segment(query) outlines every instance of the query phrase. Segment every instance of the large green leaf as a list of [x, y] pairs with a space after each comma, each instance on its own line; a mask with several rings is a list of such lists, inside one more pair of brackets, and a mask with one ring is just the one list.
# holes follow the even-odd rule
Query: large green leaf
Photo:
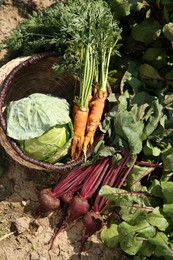
[[139, 69], [139, 73], [140, 77], [144, 78], [145, 79], [159, 79], [161, 78], [157, 70], [152, 66], [148, 64], [141, 64]]
[[144, 147], [143, 148], [144, 154], [147, 156], [154, 156], [156, 157], [160, 155], [161, 153], [161, 149], [156, 146], [153, 146], [151, 142], [149, 141], [151, 140], [147, 140], [147, 141]]
[[157, 232], [156, 236], [152, 238], [149, 238], [149, 242], [155, 246], [155, 250], [154, 251], [156, 256], [159, 257], [163, 256], [165, 260], [166, 259], [171, 259], [169, 260], [173, 259], [173, 244], [168, 241], [168, 238], [166, 234], [162, 232]]
[[110, 248], [114, 248], [118, 246], [119, 242], [119, 236], [118, 229], [118, 225], [114, 223], [113, 222], [109, 228], [104, 227], [101, 233], [101, 239], [105, 244], [107, 246]]
[[173, 148], [171, 144], [168, 144], [167, 148], [164, 150], [162, 154], [162, 158], [164, 166], [164, 170], [167, 171], [172, 171], [173, 167]]
[[129, 175], [128, 176], [128, 177], [126, 181], [127, 185], [129, 186], [132, 191], [141, 191], [146, 189], [146, 186], [142, 187], [141, 183], [141, 179], [146, 176], [154, 170], [154, 167], [148, 167], [144, 166], [134, 165], [134, 166]]
[[152, 225], [158, 228], [159, 230], [163, 231], [167, 230], [166, 229], [169, 225], [169, 223], [161, 211], [162, 210], [158, 207], [157, 207], [151, 212], [149, 212], [146, 216], [147, 221]]
[[147, 44], [148, 44], [154, 41], [160, 36], [161, 32], [161, 28], [162, 28], [160, 24], [156, 20], [152, 18], [149, 18], [144, 20], [139, 24], [135, 24], [133, 28], [132, 29], [132, 34], [133, 38], [137, 41], [143, 42]]
[[162, 67], [167, 65], [167, 56], [166, 49], [161, 46], [162, 47], [155, 47], [147, 48], [145, 52], [144, 53], [142, 58], [148, 63], [154, 67], [155, 69], [159, 69], [162, 68]]
[[133, 225], [128, 224], [127, 222], [123, 222], [119, 224], [118, 229], [119, 234], [120, 238], [120, 245], [123, 250], [127, 253], [131, 255], [136, 255], [138, 251], [142, 248], [143, 243], [146, 239], [154, 237], [156, 233], [156, 228], [150, 225], [146, 220], [144, 216], [140, 216], [137, 220], [135, 224]]
[[170, 220], [171, 218], [172, 224], [173, 222], [173, 203], [168, 203], [170, 204], [164, 204], [163, 207], [163, 211], [167, 216]]
[[138, 238], [135, 236], [136, 228], [135, 228], [127, 223], [128, 222], [123, 222], [118, 226], [118, 230], [120, 238], [120, 245], [121, 249], [127, 253], [127, 254], [132, 255], [136, 255], [139, 250], [142, 247], [143, 241], [146, 239], [142, 238]]
[[[142, 149], [142, 143], [141, 136], [143, 128], [143, 125], [141, 121], [135, 121], [135, 119], [132, 111], [120, 111], [115, 115], [114, 122], [114, 128], [117, 135], [121, 138], [127, 142], [127, 145], [126, 149], [130, 150], [130, 152], [134, 155], [140, 153]], [[138, 129], [138, 131], [135, 130]]]
[[173, 190], [173, 182], [169, 181], [161, 181], [161, 186], [163, 194], [164, 194], [165, 202], [169, 204], [169, 203], [173, 203], [173, 198], [172, 194]]
[[120, 19], [121, 17], [126, 16], [130, 14], [130, 5], [128, 0], [113, 0], [115, 1], [109, 0], [108, 2], [110, 5], [116, 19]]
[[120, 214], [122, 219], [126, 221], [134, 222], [137, 217], [145, 212], [148, 212], [153, 210], [152, 206], [151, 208], [150, 206], [146, 196], [142, 193], [128, 192], [122, 189], [114, 188], [112, 188], [107, 185], [106, 185], [102, 187], [101, 188], [99, 193], [101, 197], [102, 196], [103, 196], [110, 200], [112, 205], [117, 206], [121, 208], [119, 214]]
[[148, 138], [156, 129], [159, 124], [161, 119], [163, 115], [163, 107], [160, 103], [158, 99], [155, 99], [152, 103], [152, 104], [150, 108], [145, 115], [143, 119], [144, 121], [145, 119], [145, 126], [143, 130], [142, 136], [142, 140], [144, 140]]

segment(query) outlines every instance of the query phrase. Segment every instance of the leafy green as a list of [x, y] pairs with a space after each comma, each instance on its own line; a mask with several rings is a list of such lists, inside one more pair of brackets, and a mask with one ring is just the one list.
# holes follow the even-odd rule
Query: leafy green
[[162, 232], [157, 232], [156, 236], [152, 238], [149, 238], [149, 242], [153, 245], [155, 246], [154, 251], [155, 251], [155, 255], [159, 257], [162, 256], [166, 259], [168, 259], [168, 260], [173, 258], [173, 244], [170, 242], [169, 241], [167, 235]]
[[[142, 89], [142, 85], [138, 85], [138, 89], [134, 87], [134, 93], [131, 93], [130, 90], [125, 90], [123, 94], [119, 96], [113, 108], [106, 115], [102, 125], [101, 130], [108, 133], [108, 134], [112, 140], [112, 144], [122, 149], [129, 150], [132, 156], [139, 154], [142, 150], [144, 145], [144, 152], [147, 156], [152, 155], [157, 157], [161, 154], [161, 150], [159, 147], [153, 146], [151, 140], [148, 140], [154, 135], [155, 131], [161, 132], [161, 130], [165, 124], [165, 117], [163, 111], [164, 104], [162, 99], [163, 98], [151, 95]], [[125, 76], [123, 85], [126, 81], [130, 83], [133, 88], [134, 81], [132, 84], [132, 74], [128, 72], [129, 77]], [[144, 144], [145, 139], [146, 140], [145, 147]]]
[[145, 79], [160, 79], [160, 76], [156, 69], [150, 65], [146, 64], [142, 64], [139, 69], [139, 76]]
[[101, 235], [101, 240], [110, 248], [114, 248], [118, 246], [119, 242], [119, 236], [118, 229], [118, 225], [114, 223], [113, 222], [109, 228], [106, 228], [106, 227], [102, 230]]
[[165, 35], [168, 40], [173, 41], [173, 23], [171, 22], [169, 23], [164, 25], [163, 30], [164, 35]]
[[[110, 211], [114, 204], [120, 207], [119, 213], [122, 220], [120, 223], [115, 225], [114, 222], [109, 226], [114, 225], [113, 227], [102, 231], [101, 237], [106, 245], [112, 248], [114, 244], [112, 233], [113, 229], [117, 230], [115, 237], [115, 248], [119, 242], [121, 249], [130, 255], [148, 257], [155, 255], [155, 256], [160, 257], [162, 256], [166, 259], [172, 259], [173, 253], [173, 249], [171, 228], [170, 224], [173, 223], [172, 212], [173, 214], [173, 206], [171, 193], [172, 189], [173, 182], [165, 181], [154, 181], [150, 190], [146, 195], [141, 196], [140, 192], [135, 193], [126, 191], [121, 189], [117, 189], [106, 186], [101, 187], [100, 195], [105, 197], [110, 200]], [[153, 208], [150, 205], [150, 210], [146, 206], [153, 202], [152, 198], [153, 194], [155, 196], [159, 195], [164, 200], [160, 200], [160, 205]], [[142, 208], [142, 201], [143, 203], [143, 209], [146, 209], [135, 215], [132, 211], [122, 210], [124, 206], [128, 207], [131, 202], [131, 207]], [[158, 197], [154, 197], [158, 204], [159, 202]], [[148, 200], [144, 200], [145, 196], [147, 196]], [[156, 193], [156, 186], [158, 191]]]
[[160, 35], [161, 31], [161, 27], [160, 24], [156, 20], [152, 18], [149, 18], [143, 21], [139, 24], [135, 24], [133, 28], [132, 27], [132, 32], [133, 38], [137, 41], [143, 42], [147, 44], [152, 42], [157, 39]]
[[120, 212], [122, 220], [133, 222], [136, 218], [138, 216], [147, 210], [148, 211], [152, 211], [153, 208], [148, 204], [148, 200], [146, 196], [142, 193], [128, 192], [122, 189], [114, 188], [108, 187], [110, 186], [104, 185], [106, 186], [101, 187], [100, 192], [99, 191], [100, 196], [103, 196], [110, 200], [114, 206], [119, 207], [120, 205], [121, 209]]
[[166, 229], [169, 225], [169, 223], [163, 214], [160, 208], [159, 207], [155, 207], [155, 209], [151, 212], [147, 214], [146, 218], [149, 223], [153, 226], [157, 227], [160, 231], [165, 231]]
[[37, 160], [46, 161], [52, 163], [56, 162], [68, 154], [71, 143], [71, 139], [73, 135], [73, 129], [71, 119], [69, 115], [69, 106], [68, 102], [64, 99], [38, 93], [34, 93], [29, 96], [19, 100], [10, 102], [7, 108], [7, 135], [16, 140], [27, 155]]
[[127, 253], [131, 255], [135, 255], [143, 245], [143, 241], [151, 237], [154, 237], [156, 233], [156, 229], [148, 223], [144, 217], [139, 217], [136, 221], [135, 225], [132, 226], [125, 222], [120, 223], [118, 227], [118, 229], [120, 236], [120, 245], [123, 250]]
[[16, 140], [28, 140], [37, 137], [41, 135], [52, 127], [56, 125], [61, 125], [69, 123], [71, 120], [69, 116], [69, 106], [68, 102], [64, 99], [59, 98], [39, 93], [34, 93], [27, 97], [19, 100], [10, 102], [7, 108], [7, 135]]
[[165, 172], [166, 171], [172, 171], [173, 163], [173, 148], [171, 144], [167, 144], [169, 145], [166, 147], [167, 148], [163, 150], [162, 157], [164, 165]]
[[71, 125], [68, 124], [64, 125], [57, 125], [51, 128], [42, 135], [33, 139], [25, 140], [21, 142], [20, 143], [21, 146], [25, 153], [29, 156], [37, 160], [46, 161], [52, 163], [54, 163], [62, 158], [67, 155], [71, 145], [71, 138], [72, 134], [71, 131], [70, 126]]
[[[140, 136], [142, 131], [143, 126], [140, 121], [136, 122], [132, 112], [124, 111], [120, 111], [114, 115], [114, 126], [116, 134], [121, 137], [123, 143], [124, 139], [126, 142], [124, 143], [125, 147], [127, 142], [128, 143], [128, 147], [127, 145], [126, 149], [131, 151], [132, 154], [137, 154], [141, 152], [142, 148], [142, 141]], [[138, 129], [138, 132], [135, 130]], [[116, 142], [116, 139], [113, 141]]]
[[133, 169], [131, 170], [130, 174], [127, 179], [126, 182], [131, 191], [146, 191], [146, 188], [142, 186], [141, 181], [144, 177], [149, 175], [152, 171], [154, 171], [155, 168], [154, 167], [150, 167], [144, 166], [134, 165]]

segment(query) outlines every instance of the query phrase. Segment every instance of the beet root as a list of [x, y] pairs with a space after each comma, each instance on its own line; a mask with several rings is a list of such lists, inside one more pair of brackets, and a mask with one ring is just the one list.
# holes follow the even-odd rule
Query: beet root
[[73, 197], [70, 203], [70, 214], [67, 220], [67, 222], [70, 222], [81, 217], [86, 213], [87, 213], [90, 207], [89, 202], [88, 204], [88, 200], [85, 199], [77, 195]]
[[50, 188], [47, 188], [43, 189], [39, 192], [38, 197], [39, 202], [42, 208], [43, 208], [47, 211], [50, 211], [58, 209], [60, 206], [60, 200], [57, 198], [52, 197], [51, 190]]
[[96, 213], [97, 212], [91, 211], [85, 214], [82, 220], [85, 227], [85, 232], [81, 240], [80, 252], [82, 252], [84, 249], [85, 244], [89, 237], [91, 236], [101, 229], [103, 225], [103, 219], [101, 215]]
[[[87, 213], [90, 207], [90, 206], [87, 200], [80, 197], [81, 196], [76, 195], [71, 199], [70, 204], [70, 213], [66, 220], [64, 222], [54, 233], [54, 234], [51, 239], [51, 243], [50, 250], [53, 246], [54, 242], [56, 238], [62, 230], [63, 230], [69, 227], [73, 226], [74, 222], [76, 223], [85, 213]], [[76, 222], [75, 221], [76, 219]]]

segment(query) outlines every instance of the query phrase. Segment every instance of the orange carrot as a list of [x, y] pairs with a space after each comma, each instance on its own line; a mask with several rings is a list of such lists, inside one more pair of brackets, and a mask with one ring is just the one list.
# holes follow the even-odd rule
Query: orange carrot
[[87, 127], [87, 133], [85, 137], [83, 145], [83, 151], [85, 156], [88, 148], [89, 143], [91, 146], [95, 138], [94, 137], [95, 133], [100, 123], [101, 118], [104, 110], [105, 104], [107, 97], [107, 92], [103, 91], [98, 91], [96, 98], [92, 103], [92, 108], [88, 118]]
[[75, 103], [74, 103], [72, 115], [73, 121], [74, 119], [76, 114], [79, 109], [79, 106]]
[[71, 154], [72, 160], [78, 159], [78, 157], [82, 154], [82, 150], [84, 139], [87, 122], [89, 110], [81, 110], [79, 107], [74, 117], [74, 124], [73, 122], [74, 128], [74, 136], [72, 141], [71, 150]]

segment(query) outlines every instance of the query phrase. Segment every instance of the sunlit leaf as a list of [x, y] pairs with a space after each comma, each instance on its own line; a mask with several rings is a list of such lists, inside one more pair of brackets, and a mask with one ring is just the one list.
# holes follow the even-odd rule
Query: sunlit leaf
[[164, 35], [165, 35], [168, 40], [173, 41], [173, 23], [171, 22], [169, 23], [164, 25], [163, 30]]

